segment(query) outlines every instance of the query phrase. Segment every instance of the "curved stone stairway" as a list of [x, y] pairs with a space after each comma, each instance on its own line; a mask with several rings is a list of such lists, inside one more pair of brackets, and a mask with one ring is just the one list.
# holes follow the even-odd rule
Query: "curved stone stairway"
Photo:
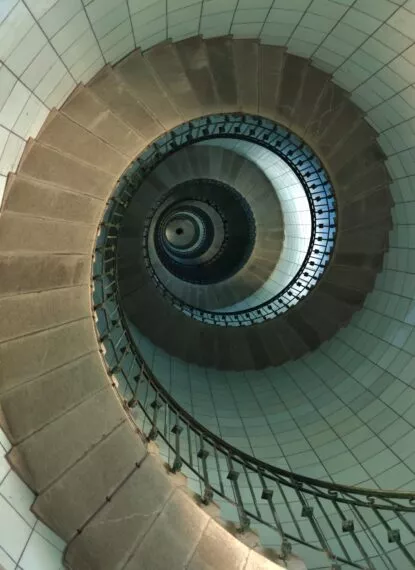
[[[148, 273], [144, 263], [143, 236], [147, 218], [172, 188], [184, 182], [200, 179], [215, 180], [236, 187], [250, 207], [255, 221], [256, 230], [255, 245], [249, 260], [235, 275], [219, 283], [202, 286], [186, 282], [172, 275], [155, 256], [152, 263], [157, 276], [166, 286], [170, 292], [176, 295], [183, 301], [208, 310], [230, 306], [248, 297], [261, 287], [273, 271], [279, 258], [283, 241], [283, 226], [281, 208], [272, 185], [256, 165], [232, 152], [218, 147], [200, 146], [191, 146], [176, 153], [165, 160], [142, 184], [132, 199], [123, 219], [118, 241], [118, 265], [120, 269], [120, 287], [125, 293], [125, 303], [131, 306], [130, 318], [140, 323], [140, 314], [143, 310], [149, 313], [148, 306], [154, 296], [154, 284], [148, 282], [148, 297], [141, 291], [137, 294], [137, 281], [143, 281]], [[209, 193], [199, 191], [196, 184], [191, 191], [192, 199], [210, 199]], [[164, 306], [155, 307], [154, 319], [159, 322]], [[222, 201], [226, 200], [226, 193], [223, 193]], [[160, 300], [160, 295], [156, 294], [155, 300]], [[175, 200], [180, 199], [176, 191]]]
[[[135, 52], [114, 68], [107, 67], [86, 87], [80, 85], [60, 111], [52, 112], [37, 139], [28, 143], [16, 174], [9, 176], [0, 223], [1, 366], [0, 389], [1, 423], [14, 446], [8, 456], [14, 468], [38, 495], [34, 511], [69, 544], [64, 560], [74, 570], [111, 570], [136, 568], [137, 556], [143, 568], [166, 568], [166, 557], [171, 568], [245, 570], [262, 567], [258, 557], [207, 519], [162, 470], [141, 441], [117, 397], [102, 363], [91, 314], [91, 258], [96, 232], [107, 199], [125, 168], [152, 139], [178, 123], [208, 113], [240, 110], [264, 115], [290, 126], [310, 143], [324, 160], [342, 204], [339, 214], [339, 242], [347, 244], [345, 255], [332, 261], [342, 266], [343, 280], [331, 281], [332, 267], [327, 272], [326, 290], [348, 300], [351, 294], [357, 307], [371, 288], [382, 258], [377, 252], [387, 247], [387, 234], [376, 229], [381, 222], [386, 230], [389, 219], [388, 177], [372, 130], [339, 89], [331, 84], [327, 75], [310, 67], [308, 62], [286, 54], [283, 49], [242, 40], [193, 38], [176, 44], [162, 44], [143, 54]], [[158, 534], [167, 550], [159, 548]], [[368, 235], [362, 227], [372, 225]]]

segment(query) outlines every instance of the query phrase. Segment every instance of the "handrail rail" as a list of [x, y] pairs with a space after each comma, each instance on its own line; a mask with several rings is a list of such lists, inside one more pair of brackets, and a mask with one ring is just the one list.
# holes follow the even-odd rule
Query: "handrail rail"
[[298, 551], [306, 547], [304, 557], [320, 556], [330, 561], [332, 570], [340, 569], [339, 563], [360, 570], [378, 570], [377, 562], [390, 570], [405, 570], [401, 560], [415, 568], [414, 554], [410, 546], [415, 539], [415, 493], [362, 488], [324, 481], [294, 473], [266, 463], [239, 450], [208, 430], [183, 408], [161, 384], [147, 365], [135, 341], [126, 316], [123, 312], [117, 281], [117, 261], [116, 248], [119, 219], [127, 202], [115, 194], [110, 200], [98, 235], [94, 254], [93, 275], [93, 299], [96, 328], [109, 375], [117, 381], [120, 394], [130, 415], [148, 439], [159, 439], [162, 451], [166, 454], [172, 471], [182, 470], [190, 477], [196, 477], [201, 486], [200, 499], [207, 505], [215, 496], [217, 501], [225, 501], [234, 507], [241, 531], [247, 530], [252, 519], [260, 526], [273, 529], [279, 541], [280, 559], [287, 560], [294, 542]]

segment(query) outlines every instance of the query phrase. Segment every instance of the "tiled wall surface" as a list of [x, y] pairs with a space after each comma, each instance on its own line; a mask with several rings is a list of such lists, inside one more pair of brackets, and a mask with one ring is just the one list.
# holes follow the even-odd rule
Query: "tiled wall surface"
[[[199, 33], [207, 37], [231, 33], [238, 37], [259, 37], [264, 42], [287, 45], [291, 52], [311, 58], [314, 64], [333, 73], [334, 80], [350, 92], [352, 98], [367, 114], [368, 119], [380, 133], [380, 141], [387, 155], [393, 182], [395, 228], [383, 272], [379, 277], [376, 290], [350, 326], [312, 355], [278, 369], [243, 375], [224, 374], [193, 368], [170, 359], [147, 345], [146, 353], [154, 367], [180, 401], [204, 423], [237, 446], [275, 464], [318, 477], [331, 478], [347, 483], [414, 489], [415, 471], [415, 245], [415, 0], [0, 0], [0, 196], [4, 188], [8, 172], [15, 169], [27, 138], [36, 135], [50, 108], [60, 105], [78, 82], [87, 81], [107, 62], [115, 62], [136, 46], [145, 49], [169, 37], [176, 40]], [[0, 562], [6, 569], [18, 567], [30, 570], [59, 568], [60, 553], [53, 538], [22, 507], [30, 504], [31, 497], [9, 470], [3, 459], [0, 493]], [[12, 500], [6, 498], [14, 484], [15, 489]], [[38, 562], [29, 558], [38, 552]]]
[[86, 82], [106, 63], [114, 63], [136, 47], [147, 48], [168, 38], [177, 40], [199, 33], [207, 37], [231, 33], [237, 37], [258, 37], [264, 42], [287, 45], [290, 51], [312, 59], [315, 64], [333, 73], [335, 81], [352, 93], [352, 99], [368, 112], [369, 119], [381, 132], [385, 149], [391, 153], [390, 166], [394, 176], [414, 175], [413, 150], [414, 87], [415, 51], [415, 4], [412, 0], [185, 0], [0, 0], [0, 195], [4, 190], [7, 172], [16, 169], [26, 138], [35, 136], [50, 108], [60, 105], [78, 82]]
[[7, 570], [63, 570], [62, 553], [65, 545], [63, 541], [52, 532], [31, 513], [30, 507], [34, 500], [34, 495], [30, 490], [11, 469], [5, 457], [6, 453], [11, 447], [3, 431], [0, 428], [0, 568]]

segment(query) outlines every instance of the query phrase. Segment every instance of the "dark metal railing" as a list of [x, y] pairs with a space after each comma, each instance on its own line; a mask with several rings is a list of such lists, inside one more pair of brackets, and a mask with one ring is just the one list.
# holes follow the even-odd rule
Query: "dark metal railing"
[[415, 567], [414, 549], [415, 539], [415, 493], [366, 489], [341, 485], [302, 476], [267, 464], [240, 451], [206, 429], [176, 402], [154, 376], [142, 357], [130, 331], [128, 322], [120, 307], [117, 287], [115, 249], [117, 224], [107, 223], [114, 211], [124, 207], [120, 200], [111, 199], [97, 238], [93, 267], [93, 298], [96, 327], [108, 372], [118, 390], [126, 409], [148, 439], [157, 440], [173, 472], [182, 470], [189, 478], [199, 483], [201, 501], [206, 504], [213, 500], [233, 506], [241, 533], [250, 527], [271, 529], [275, 534], [275, 546], [282, 560], [287, 560], [292, 550], [301, 554], [309, 568], [354, 568], [362, 570], [408, 570]]
[[195, 307], [183, 301], [171, 292], [159, 278], [151, 263], [150, 256], [146, 247], [147, 240], [144, 239], [144, 253], [148, 270], [160, 292], [178, 309], [193, 319], [218, 326], [247, 326], [265, 321], [284, 313], [303, 299], [315, 286], [326, 269], [334, 246], [336, 231], [336, 204], [332, 185], [324, 168], [309, 146], [291, 132], [267, 119], [243, 114], [225, 114], [208, 116], [185, 123], [163, 135], [145, 150], [120, 179], [112, 199], [119, 208], [114, 208], [115, 223], [119, 220], [120, 212], [146, 178], [162, 160], [184, 147], [201, 141], [220, 137], [224, 138], [241, 139], [258, 144], [282, 158], [290, 167], [300, 181], [308, 201], [311, 217], [311, 238], [304, 260], [290, 283], [275, 295], [249, 309], [214, 312]]

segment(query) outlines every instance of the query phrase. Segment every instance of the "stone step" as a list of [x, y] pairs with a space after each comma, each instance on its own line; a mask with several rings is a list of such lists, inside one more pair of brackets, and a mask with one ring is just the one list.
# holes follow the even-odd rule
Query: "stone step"
[[319, 141], [323, 134], [329, 130], [344, 110], [348, 101], [348, 97], [346, 93], [343, 89], [331, 82], [326, 82], [322, 93], [317, 102], [312, 113], [309, 117], [305, 131], [305, 140], [311, 144], [314, 148], [318, 149]]
[[210, 38], [205, 40], [207, 55], [218, 99], [221, 112], [234, 111], [238, 104], [235, 69], [233, 53], [232, 40], [230, 36]]
[[55, 288], [89, 284], [90, 280], [90, 256], [80, 255], [54, 255], [39, 253], [18, 254], [7, 252], [0, 255], [0, 272], [2, 276], [0, 280], [0, 297], [18, 293], [42, 291]]
[[48, 218], [85, 224], [97, 224], [102, 215], [102, 200], [66, 190], [60, 187], [18, 174], [12, 174], [4, 198], [3, 211], [18, 213], [44, 218]]
[[[67, 550], [65, 558], [70, 567], [79, 570], [91, 570], [97, 568], [101, 570], [122, 570], [158, 516], [162, 513], [163, 509], [175, 490], [172, 483], [162, 470], [160, 465], [152, 456], [148, 456], [131, 474], [125, 481], [119, 481], [120, 486], [94, 517], [70, 543]], [[158, 550], [162, 547], [160, 543]]]
[[255, 39], [239, 39], [232, 42], [234, 66], [235, 82], [237, 90], [237, 109], [257, 116], [259, 112], [259, 91], [258, 87], [259, 67], [259, 54], [260, 48], [259, 41]]
[[108, 66], [102, 69], [91, 81], [88, 86], [97, 97], [117, 116], [138, 134], [143, 140], [146, 145], [162, 133], [164, 129], [158, 121], [137, 99], [126, 83]]
[[[121, 406], [117, 401], [114, 390], [109, 384], [88, 398], [83, 400], [78, 406], [58, 418], [13, 448], [8, 455], [8, 459], [21, 478], [36, 492], [40, 493], [62, 477], [66, 471], [87, 454], [107, 435], [113, 431], [118, 425], [125, 421], [125, 414]], [[108, 378], [103, 372], [104, 379]]]
[[146, 59], [139, 50], [135, 50], [115, 66], [116, 72], [129, 87], [131, 91], [135, 96], [167, 130], [173, 128], [182, 122], [182, 118], [176, 107], [172, 103], [167, 94], [153, 72]]
[[0, 298], [0, 312], [3, 318], [9, 325], [0, 331], [0, 342], [23, 336], [80, 319], [84, 317], [90, 316], [90, 294], [82, 285], [72, 287], [66, 287], [49, 290], [44, 290], [40, 292], [16, 295]]
[[92, 320], [89, 316], [84, 318], [5, 342], [0, 344], [0, 353], [2, 365], [0, 371], [0, 391], [3, 393], [33, 379], [97, 350], [97, 342]]
[[304, 78], [302, 90], [299, 97], [296, 101], [294, 111], [291, 115], [291, 120], [290, 127], [300, 136], [303, 138], [309, 118], [313, 115], [315, 108], [324, 90], [326, 84], [330, 79], [330, 75], [321, 70], [309, 65], [306, 69], [306, 73]]
[[286, 48], [269, 45], [260, 45], [259, 50], [259, 114], [272, 119], [276, 119], [276, 103], [278, 99], [282, 77]]
[[21, 442], [47, 426], [81, 403], [86, 399], [106, 386], [108, 382], [103, 371], [103, 365], [99, 352], [94, 352], [22, 384], [2, 395], [0, 399], [1, 408], [7, 421], [8, 435], [13, 445]]
[[221, 107], [214, 80], [211, 69], [205, 42], [201, 36], [195, 36], [175, 43], [176, 50], [190, 85], [201, 107], [206, 115], [221, 112]]
[[114, 176], [119, 176], [129, 163], [129, 158], [75, 122], [59, 111], [53, 110], [49, 114], [36, 139], [42, 144], [62, 152], [79, 160], [106, 172]]
[[87, 254], [91, 251], [94, 234], [94, 227], [86, 224], [34, 217], [8, 211], [3, 213], [0, 229], [0, 252], [39, 252], [77, 254]]
[[[138, 464], [144, 459], [146, 452], [145, 446], [126, 419], [102, 439], [98, 443], [93, 449], [70, 468], [64, 475], [37, 498], [32, 508], [33, 512], [55, 530], [60, 537], [66, 541], [70, 541], [105, 505], [108, 499], [136, 469]], [[62, 511], [66, 516], [62, 518]]]
[[174, 44], [168, 42], [154, 47], [150, 50], [144, 53], [144, 57], [157, 77], [157, 81], [161, 83], [174, 107], [178, 109], [184, 121], [203, 115], [203, 109], [189, 80], [176, 48]]
[[59, 186], [76, 192], [105, 200], [110, 193], [115, 183], [116, 179], [114, 176], [79, 161], [74, 158], [43, 145], [36, 141], [34, 141], [28, 145], [27, 151], [20, 162], [19, 173], [32, 178]]
[[143, 148], [145, 144], [142, 138], [132, 129], [106, 106], [100, 99], [95, 96], [91, 90], [81, 84], [76, 88], [68, 99], [61, 108], [60, 111], [66, 115], [73, 121], [77, 123], [131, 159], [135, 157]]
[[296, 102], [301, 99], [304, 84], [308, 69], [309, 63], [306, 59], [290, 54], [286, 54], [283, 69], [279, 94], [276, 104], [277, 115], [281, 123], [289, 127], [291, 126], [292, 119], [296, 106]]

